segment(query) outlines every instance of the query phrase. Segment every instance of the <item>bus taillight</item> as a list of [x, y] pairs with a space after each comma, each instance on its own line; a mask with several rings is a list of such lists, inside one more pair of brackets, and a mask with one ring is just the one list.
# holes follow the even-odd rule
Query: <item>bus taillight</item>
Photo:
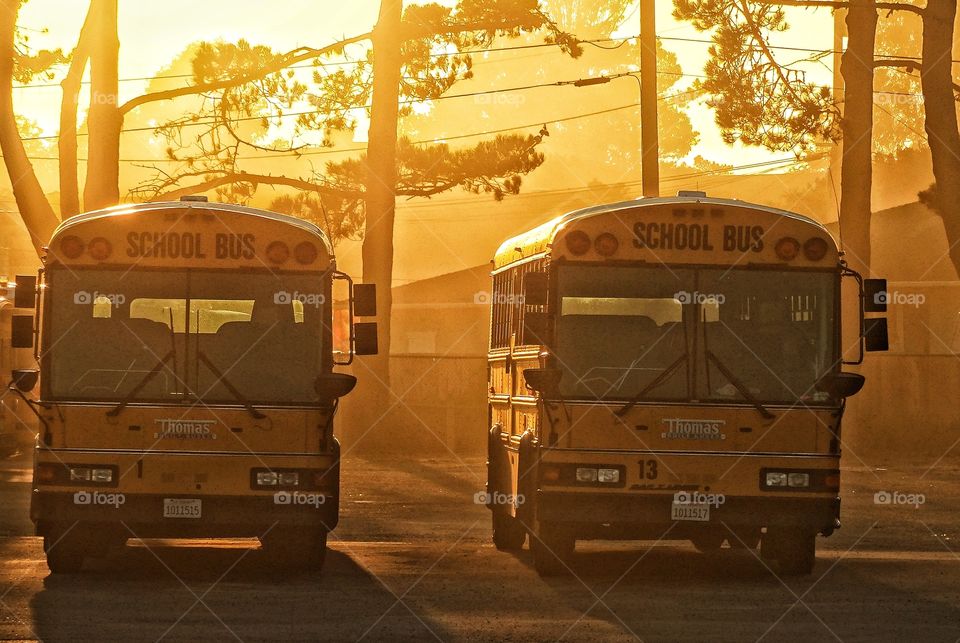
[[617, 237], [610, 233], [602, 233], [595, 238], [594, 245], [596, 252], [602, 256], [609, 257], [615, 254], [618, 250], [619, 244]]
[[784, 237], [777, 242], [775, 248], [776, 255], [782, 260], [787, 261], [791, 261], [795, 259], [799, 253], [800, 249], [800, 243], [794, 237]]
[[567, 247], [571, 254], [578, 256], [584, 255], [591, 248], [591, 241], [589, 236], [583, 231], [574, 231], [567, 235], [566, 240]]
[[280, 264], [284, 263], [289, 259], [290, 253], [288, 245], [281, 241], [273, 241], [268, 246], [266, 252], [267, 258], [271, 263]]
[[79, 237], [70, 235], [63, 238], [60, 243], [60, 251], [63, 257], [70, 259], [75, 259], [81, 256], [84, 250], [84, 243]]
[[298, 244], [294, 249], [294, 256], [297, 262], [304, 265], [312, 264], [316, 261], [318, 254], [316, 246], [309, 242], [305, 241]]
[[824, 258], [828, 249], [828, 245], [826, 241], [819, 237], [814, 237], [809, 239], [804, 243], [803, 248], [804, 256], [809, 260], [814, 261], [818, 261]]
[[88, 252], [92, 258], [98, 261], [105, 261], [112, 253], [112, 244], [106, 238], [100, 237], [95, 237], [90, 243], [88, 247]]

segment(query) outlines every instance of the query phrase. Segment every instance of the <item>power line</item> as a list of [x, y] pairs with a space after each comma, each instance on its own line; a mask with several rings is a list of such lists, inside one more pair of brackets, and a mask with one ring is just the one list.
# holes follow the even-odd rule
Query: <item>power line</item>
[[[465, 134], [446, 136], [431, 139], [412, 141], [411, 144], [431, 144], [495, 134], [542, 126], [546, 124], [565, 122], [631, 109], [638, 107], [637, 103], [564, 117], [537, 121], [521, 125]], [[243, 156], [238, 160], [297, 158], [304, 156], [335, 154], [366, 151], [366, 147], [354, 147], [341, 149], [315, 150], [304, 152], [280, 152], [269, 154]], [[183, 162], [178, 159], [149, 159], [145, 158], [137, 159], [118, 159], [123, 162], [151, 163], [156, 162]], [[671, 100], [685, 95], [699, 92], [701, 90], [686, 90], [672, 94], [659, 96], [658, 100]], [[54, 161], [59, 160], [57, 156], [27, 156], [31, 160]], [[86, 158], [77, 158], [78, 161], [85, 162]]]

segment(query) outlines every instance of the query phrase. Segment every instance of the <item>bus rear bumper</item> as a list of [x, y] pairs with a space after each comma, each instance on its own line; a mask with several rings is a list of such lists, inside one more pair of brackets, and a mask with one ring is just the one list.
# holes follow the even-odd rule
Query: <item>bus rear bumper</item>
[[[193, 495], [125, 494], [111, 490], [105, 490], [69, 492], [55, 491], [33, 492], [30, 514], [39, 535], [78, 523], [128, 533], [130, 538], [146, 538], [259, 537], [275, 529], [292, 528], [329, 531], [335, 528], [338, 520], [338, 502], [335, 496], [318, 493], [296, 499], [289, 495], [278, 500], [274, 495], [239, 496]], [[164, 518], [164, 502], [166, 498], [200, 499], [200, 518]]]
[[609, 538], [658, 538], [669, 530], [673, 537], [682, 538], [707, 528], [725, 527], [730, 528], [789, 527], [830, 535], [839, 525], [840, 497], [809, 498], [767, 497], [726, 497], [720, 506], [710, 506], [709, 521], [675, 521], [671, 519], [672, 495], [658, 495], [540, 492], [537, 501], [537, 516], [540, 522], [557, 525], [584, 538], [596, 537]]

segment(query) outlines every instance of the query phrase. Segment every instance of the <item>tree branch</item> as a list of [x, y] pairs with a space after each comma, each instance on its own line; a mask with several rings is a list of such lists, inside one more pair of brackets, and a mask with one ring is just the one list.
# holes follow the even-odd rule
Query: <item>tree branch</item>
[[315, 183], [302, 179], [280, 176], [253, 174], [245, 172], [234, 172], [223, 170], [211, 171], [202, 171], [178, 176], [177, 180], [190, 176], [206, 176], [216, 172], [221, 172], [221, 176], [210, 178], [198, 184], [180, 188], [158, 194], [153, 200], [175, 200], [183, 196], [211, 190], [222, 186], [240, 183], [247, 183], [255, 185], [281, 185], [305, 191], [345, 198], [357, 198], [362, 196], [362, 192], [341, 189]]
[[[758, 4], [818, 8], [846, 9], [850, 7], [850, 2], [841, 0], [750, 0]], [[905, 11], [913, 13], [919, 16], [923, 15], [923, 8], [904, 3], [883, 1], [873, 3], [874, 7], [879, 10], [900, 11]]]
[[133, 109], [146, 103], [172, 99], [183, 96], [235, 87], [255, 81], [275, 72], [281, 71], [296, 63], [334, 53], [348, 45], [370, 39], [371, 31], [318, 49], [310, 48], [299, 48], [279, 57], [271, 64], [261, 68], [254, 72], [231, 78], [196, 84], [168, 90], [153, 92], [136, 97], [124, 103], [118, 110], [123, 116]]

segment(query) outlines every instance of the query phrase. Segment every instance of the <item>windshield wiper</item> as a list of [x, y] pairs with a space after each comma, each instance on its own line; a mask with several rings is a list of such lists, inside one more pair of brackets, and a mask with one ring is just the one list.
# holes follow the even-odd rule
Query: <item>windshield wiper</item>
[[118, 415], [129, 403], [133, 401], [144, 387], [155, 378], [158, 373], [163, 369], [167, 362], [175, 357], [175, 350], [172, 349], [148, 372], [117, 406], [107, 412], [107, 416], [114, 417]]
[[746, 400], [751, 403], [761, 416], [767, 419], [771, 419], [776, 416], [768, 411], [757, 398], [750, 392], [748, 387], [741, 382], [720, 360], [715, 354], [705, 349], [704, 353], [707, 360], [711, 361], [716, 365], [718, 369]]
[[641, 390], [628, 402], [616, 412], [616, 416], [622, 416], [630, 410], [645, 397], [645, 395], [663, 383], [683, 364], [688, 360], [688, 354], [685, 352], [675, 361], [660, 372], [658, 376], [649, 383]]
[[227, 389], [245, 408], [251, 415], [254, 419], [262, 419], [267, 416], [253, 406], [250, 402], [225, 376], [202, 351], [197, 348], [197, 357], [204, 362], [217, 379], [215, 383], [222, 382]]

